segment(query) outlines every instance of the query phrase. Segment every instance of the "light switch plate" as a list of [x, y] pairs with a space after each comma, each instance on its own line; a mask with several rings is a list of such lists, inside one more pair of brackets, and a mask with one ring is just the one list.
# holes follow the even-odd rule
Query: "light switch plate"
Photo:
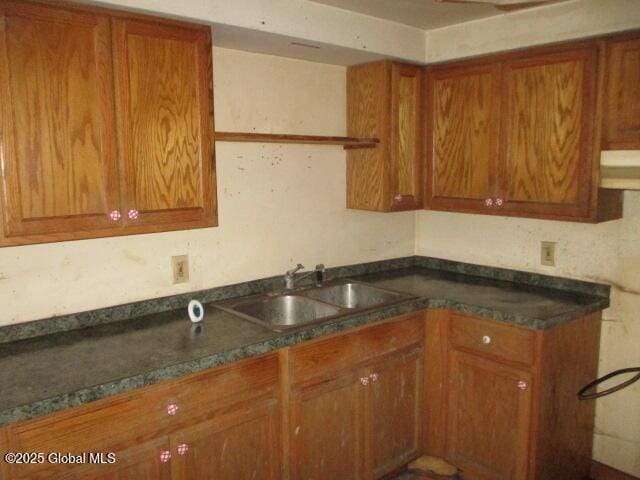
[[188, 255], [182, 255], [178, 256], [173, 256], [171, 257], [173, 276], [173, 284], [186, 283], [189, 281], [189, 266]]
[[545, 266], [555, 266], [555, 250], [556, 242], [542, 241], [541, 244], [541, 264]]

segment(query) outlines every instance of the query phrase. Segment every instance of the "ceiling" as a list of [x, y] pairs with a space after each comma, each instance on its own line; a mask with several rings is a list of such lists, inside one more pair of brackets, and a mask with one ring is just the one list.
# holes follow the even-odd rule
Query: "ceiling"
[[420, 28], [425, 30], [429, 30], [476, 19], [499, 15], [506, 13], [496, 9], [493, 5], [469, 4], [441, 3], [435, 0], [310, 0], [315, 2], [340, 8]]

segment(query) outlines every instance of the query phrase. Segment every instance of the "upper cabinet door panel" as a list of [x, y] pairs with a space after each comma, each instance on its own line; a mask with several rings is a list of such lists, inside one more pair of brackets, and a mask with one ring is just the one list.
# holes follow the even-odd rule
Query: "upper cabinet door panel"
[[152, 225], [175, 224], [179, 226], [215, 226], [215, 177], [213, 151], [213, 124], [211, 39], [209, 30], [202, 27], [190, 28], [119, 18], [115, 23], [116, 92], [121, 154], [123, 158], [123, 211], [131, 225]]
[[502, 183], [501, 195], [505, 202], [503, 211], [514, 210], [521, 213], [532, 212], [548, 214], [587, 216], [592, 179], [593, 129], [595, 110], [595, 86], [597, 51], [596, 47], [506, 62], [504, 69], [505, 101], [503, 115], [503, 158], [501, 175]]
[[391, 150], [390, 154], [392, 167], [396, 174], [391, 176], [392, 210], [399, 210], [416, 209], [422, 207], [422, 203], [423, 135], [421, 118], [423, 114], [422, 95], [422, 71], [421, 67], [397, 64], [392, 64], [392, 93]]
[[2, 1], [0, 5], [0, 153], [3, 171], [4, 228], [6, 237], [29, 235], [69, 233], [119, 226], [109, 219], [109, 211], [119, 208], [116, 142], [114, 132], [112, 65], [109, 18], [99, 14], [74, 12], [63, 8]]
[[498, 63], [436, 70], [429, 75], [428, 126], [428, 171], [431, 176], [427, 185], [428, 202], [432, 208], [466, 210], [485, 210], [485, 201], [493, 196], [495, 172], [497, 167], [498, 145], [500, 130], [500, 80]]
[[387, 62], [376, 62], [370, 64], [347, 68], [347, 132], [348, 136], [378, 138], [380, 142], [376, 148], [364, 149], [351, 149], [347, 151], [347, 208], [378, 211], [389, 211], [389, 202], [391, 198], [389, 179], [391, 169], [388, 157], [389, 153], [391, 104], [390, 98], [391, 84], [390, 68]]
[[605, 135], [603, 149], [640, 149], [640, 38], [615, 42], [610, 43], [607, 47], [607, 76], [604, 131]]

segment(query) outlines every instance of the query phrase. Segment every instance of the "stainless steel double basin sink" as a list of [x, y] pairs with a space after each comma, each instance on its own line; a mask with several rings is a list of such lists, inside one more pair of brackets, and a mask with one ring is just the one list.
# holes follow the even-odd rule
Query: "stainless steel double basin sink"
[[293, 328], [326, 321], [351, 314], [398, 303], [415, 297], [409, 295], [392, 291], [349, 280], [345, 280], [323, 286], [301, 287], [297, 289], [276, 293], [261, 294], [221, 303], [214, 305], [220, 309], [264, 326], [275, 331], [283, 331]]

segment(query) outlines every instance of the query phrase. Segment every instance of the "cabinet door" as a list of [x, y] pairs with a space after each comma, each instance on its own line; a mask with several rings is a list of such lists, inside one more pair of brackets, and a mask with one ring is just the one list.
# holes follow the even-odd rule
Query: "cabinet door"
[[428, 110], [427, 130], [428, 134], [427, 155], [427, 206], [437, 210], [476, 211], [490, 211], [492, 205], [486, 205], [495, 195], [495, 174], [497, 169], [498, 143], [500, 132], [500, 68], [498, 64], [492, 63], [465, 67], [453, 67], [438, 69], [428, 75]]
[[367, 464], [371, 466], [373, 478], [380, 478], [407, 463], [418, 456], [419, 446], [421, 417], [422, 349], [396, 354], [386, 360], [371, 367], [370, 382], [367, 392], [367, 409], [365, 426], [367, 443], [366, 447], [369, 457]]
[[[101, 449], [93, 449], [89, 446], [84, 449], [85, 454], [84, 463], [69, 464], [59, 464], [59, 468], [51, 469], [34, 469], [32, 464], [13, 465], [7, 466], [7, 479], [18, 480], [134, 480], [171, 480], [170, 452], [169, 439], [165, 437], [160, 437], [140, 444], [131, 441], [130, 447], [117, 450]], [[100, 458], [96, 456], [91, 457], [89, 452], [103, 454]], [[44, 456], [46, 464], [48, 456], [52, 451], [47, 451]], [[61, 448], [58, 453], [67, 453]]]
[[503, 141], [501, 160], [501, 192], [498, 196], [504, 200], [500, 210], [510, 213], [584, 217], [588, 215], [592, 184], [593, 146], [593, 129], [595, 109], [595, 88], [597, 51], [595, 47], [528, 58], [507, 62], [504, 67]]
[[45, 240], [70, 239], [90, 235], [82, 232], [119, 228], [121, 223], [110, 220], [109, 212], [119, 208], [117, 160], [113, 106], [112, 60], [110, 44], [110, 24], [107, 15], [69, 10], [65, 8], [16, 2], [0, 2], [0, 157], [2, 161], [2, 200], [4, 204], [4, 233], [7, 238], [36, 235]]
[[446, 448], [448, 460], [457, 465], [471, 478], [487, 480], [525, 480], [527, 474], [532, 390], [530, 374], [480, 357], [452, 350], [449, 355], [449, 394], [447, 411], [448, 418]]
[[423, 187], [422, 172], [424, 167], [422, 139], [424, 135], [423, 129], [422, 82], [422, 68], [408, 65], [392, 64], [391, 97], [391, 132], [390, 153], [391, 173], [390, 171], [391, 205], [391, 210], [409, 210], [422, 208]]
[[348, 372], [320, 384], [299, 389], [292, 393], [289, 440], [290, 444], [291, 480], [355, 480], [363, 478], [363, 457], [362, 432], [364, 392], [365, 386], [360, 383], [358, 372]]
[[607, 78], [605, 96], [605, 111], [604, 132], [605, 138], [603, 144], [603, 149], [640, 149], [640, 38], [623, 40], [607, 44], [607, 61], [606, 72]]
[[347, 136], [370, 138], [378, 138], [381, 142], [374, 148], [347, 150], [347, 208], [376, 211], [389, 211], [391, 198], [389, 176], [390, 172], [389, 155], [391, 104], [391, 70], [389, 62], [383, 61], [347, 68]]
[[116, 70], [116, 95], [120, 148], [122, 157], [123, 215], [130, 229], [146, 231], [179, 229], [212, 226], [216, 224], [216, 204], [213, 141], [212, 65], [210, 31], [204, 27], [186, 27], [128, 19], [115, 19], [114, 24], [114, 51]]
[[254, 400], [242, 406], [233, 406], [229, 412], [219, 412], [214, 418], [178, 432], [171, 436], [171, 459], [173, 480], [256, 479], [264, 479], [275, 480], [280, 478], [280, 467], [279, 404], [276, 399]]

